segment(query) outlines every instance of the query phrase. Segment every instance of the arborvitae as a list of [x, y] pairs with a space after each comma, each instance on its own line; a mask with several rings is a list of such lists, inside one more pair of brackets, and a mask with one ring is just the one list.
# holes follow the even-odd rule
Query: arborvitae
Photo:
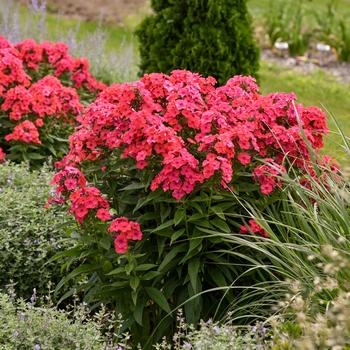
[[251, 19], [248, 13], [245, 0], [152, 0], [151, 4], [154, 11], [154, 15], [147, 17], [141, 24], [136, 33], [140, 42], [141, 66], [141, 74], [155, 72], [168, 73], [175, 69], [185, 69], [200, 73], [205, 76], [214, 76], [223, 85], [231, 76], [239, 74], [256, 76], [259, 65], [259, 52], [252, 35]]

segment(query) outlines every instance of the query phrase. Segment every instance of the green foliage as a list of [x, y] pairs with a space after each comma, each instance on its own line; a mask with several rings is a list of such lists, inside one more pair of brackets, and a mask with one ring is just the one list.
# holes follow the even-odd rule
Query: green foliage
[[347, 21], [343, 19], [340, 19], [338, 23], [338, 31], [336, 35], [335, 43], [337, 52], [338, 54], [339, 61], [350, 62], [350, 27]]
[[48, 282], [56, 283], [61, 278], [59, 262], [48, 263], [49, 259], [60, 250], [69, 247], [66, 232], [74, 229], [74, 223], [68, 219], [64, 210], [57, 208], [44, 208], [50, 189], [49, 182], [53, 174], [45, 167], [38, 171], [30, 172], [26, 165], [2, 164], [0, 168], [0, 268], [2, 272], [0, 278], [0, 289], [4, 289], [7, 284], [14, 283], [14, 287], [19, 296], [26, 298], [31, 296], [33, 288], [36, 288], [39, 294], [47, 294]]
[[308, 21], [306, 10], [307, 5], [304, 1], [300, 0], [295, 3], [285, 3], [285, 1], [271, 1], [269, 7], [265, 13], [265, 25], [267, 34], [272, 48], [278, 40], [289, 42], [289, 52], [292, 56], [303, 55], [307, 50], [310, 42], [312, 38], [316, 38], [322, 42], [326, 43], [335, 48], [340, 61], [350, 61], [350, 30], [347, 17], [338, 11], [339, 3], [333, 0], [330, 1], [322, 7], [312, 11], [314, 22]]
[[[218, 324], [211, 321], [203, 322], [198, 330], [185, 322], [180, 313], [178, 317], [178, 328], [170, 343], [165, 339], [154, 347], [158, 350], [202, 349], [211, 350], [221, 349], [250, 350], [289, 350], [350, 349], [350, 336], [349, 281], [350, 253], [328, 245], [322, 246], [318, 255], [310, 255], [308, 259], [319, 267], [319, 274], [311, 278], [308, 282], [295, 276], [287, 283], [288, 293], [275, 306], [275, 312], [263, 323], [258, 323], [253, 327], [238, 327], [231, 324]], [[227, 321], [232, 322], [231, 315]]]
[[[2, 326], [0, 330], [0, 346], [2, 350], [25, 350], [29, 349], [40, 350], [108, 350], [115, 349], [117, 344], [113, 344], [113, 338], [110, 342], [107, 335], [102, 334], [107, 322], [116, 321], [108, 313], [102, 312], [96, 315], [94, 319], [90, 319], [87, 308], [80, 304], [70, 311], [59, 311], [51, 305], [46, 305], [42, 307], [37, 307], [30, 303], [25, 303], [23, 299], [15, 300], [8, 295], [0, 293], [0, 322]], [[129, 348], [123, 346], [123, 350]]]
[[286, 25], [288, 18], [288, 12], [286, 7], [284, 3], [276, 1], [270, 1], [269, 7], [268, 11], [266, 10], [264, 22], [266, 28], [266, 32], [268, 36], [270, 43], [271, 47], [273, 47], [277, 41], [284, 39], [286, 36], [286, 32], [287, 30]]
[[272, 47], [278, 40], [287, 42], [289, 46], [289, 52], [291, 56], [303, 55], [308, 49], [312, 34], [310, 30], [305, 27], [305, 14], [304, 3], [300, 0], [295, 3], [294, 2], [288, 5], [286, 5], [284, 1], [274, 1], [270, 2], [270, 5], [265, 14], [265, 23], [268, 36]]
[[[254, 206], [243, 201], [242, 203], [250, 213], [270, 234], [270, 238], [263, 241], [248, 239], [233, 235], [224, 238], [240, 245], [231, 253], [240, 256], [250, 249], [250, 268], [267, 272], [265, 283], [257, 283], [253, 289], [242, 292], [240, 300], [236, 300], [226, 318], [227, 325], [219, 325], [211, 322], [201, 323], [201, 330], [195, 330], [180, 318], [180, 326], [170, 345], [166, 340], [157, 345], [156, 349], [181, 349], [185, 348], [202, 349], [263, 349], [284, 350], [295, 349], [299, 350], [338, 349], [350, 349], [350, 325], [349, 298], [350, 236], [350, 184], [337, 175], [333, 175], [327, 167], [319, 167], [318, 172], [327, 178], [323, 185], [313, 177], [309, 177], [310, 183], [309, 188], [285, 176], [284, 180], [288, 185], [280, 200], [266, 207], [261, 211]], [[242, 318], [254, 320], [257, 316], [264, 320], [252, 328], [244, 329], [234, 326]], [[350, 155], [350, 141], [344, 137], [343, 146]]]
[[333, 47], [334, 47], [337, 53], [339, 61], [350, 62], [350, 29], [348, 19], [349, 18], [339, 11], [338, 6], [339, 5], [337, 1], [330, 1], [327, 6], [325, 11], [320, 11], [315, 13], [315, 16], [317, 24], [317, 30], [319, 39]]
[[236, 74], [251, 75], [256, 75], [258, 69], [259, 51], [252, 36], [251, 21], [247, 11], [245, 0], [228, 1], [224, 0], [209, 0], [203, 1], [189, 0], [174, 1], [170, 0], [160, 1], [152, 1], [152, 6], [156, 14], [152, 16], [145, 18], [136, 33], [140, 41], [141, 67], [141, 74], [155, 72], [168, 73], [175, 69], [185, 69], [200, 73], [205, 76], [214, 76], [223, 85], [229, 78]]
[[[317, 166], [316, 171], [317, 177], [309, 176], [301, 182], [295, 181], [287, 175], [283, 179], [287, 189], [282, 192], [279, 200], [265, 207], [263, 211], [259, 210], [253, 203], [241, 202], [250, 214], [269, 234], [270, 238], [263, 241], [245, 240], [238, 236], [232, 235], [224, 238], [240, 246], [232, 253], [242, 257], [241, 252], [247, 248], [253, 258], [250, 259], [250, 268], [264, 272], [263, 279], [243, 295], [239, 302], [232, 305], [231, 321], [239, 320], [243, 314], [246, 319], [250, 314], [253, 319], [257, 317], [263, 318], [270, 317], [269, 313], [264, 312], [268, 305], [272, 306], [282, 299], [289, 289], [289, 284], [285, 280], [297, 281], [301, 289], [309, 292], [314, 290], [314, 280], [324, 276], [323, 267], [328, 266], [329, 256], [325, 254], [322, 247], [331, 247], [331, 249], [348, 255], [350, 247], [350, 187], [348, 182], [338, 174], [334, 174], [327, 166]], [[337, 277], [337, 282], [341, 285], [348, 285], [350, 276], [346, 269]], [[343, 134], [343, 146], [350, 156], [350, 142]], [[334, 296], [327, 300], [322, 299], [325, 306]], [[321, 176], [323, 180], [322, 183], [318, 180]]]
[[337, 5], [336, 1], [331, 0], [326, 6], [326, 11], [314, 11], [314, 15], [316, 23], [316, 34], [320, 41], [324, 42], [332, 46], [334, 38], [333, 35], [336, 22], [338, 15], [336, 9], [336, 5]]
[[[231, 254], [233, 245], [221, 237], [239, 231], [239, 225], [234, 217], [240, 213], [240, 206], [230, 193], [203, 191], [179, 203], [161, 191], [145, 192], [143, 183], [134, 181], [126, 176], [114, 182], [106, 180], [106, 186], [112, 186], [111, 193], [118, 193], [118, 198], [114, 197], [121, 214], [138, 221], [143, 225], [143, 237], [130, 252], [122, 256], [117, 255], [113, 248], [113, 240], [111, 236], [106, 235], [106, 226], [92, 221], [84, 223], [75, 247], [62, 253], [57, 257], [66, 257], [65, 267], [79, 262], [79, 267], [68, 274], [56, 288], [59, 295], [64, 285], [75, 279], [80, 283], [72, 289], [67, 291], [63, 299], [73, 294], [75, 290], [84, 293], [86, 302], [93, 303], [100, 302], [115, 306], [117, 312], [122, 314], [127, 321], [125, 327], [130, 329], [134, 339], [142, 343], [145, 349], [150, 349], [152, 344], [165, 335], [171, 335], [175, 328], [175, 312], [180, 307], [184, 308], [186, 321], [191, 324], [197, 324], [201, 318], [222, 317], [229, 306], [242, 289], [239, 285], [230, 288], [231, 283], [245, 271], [247, 283], [260, 277], [249, 271], [243, 262], [242, 266], [239, 261], [245, 261]], [[256, 193], [257, 185], [246, 184], [244, 190], [253, 194]]]

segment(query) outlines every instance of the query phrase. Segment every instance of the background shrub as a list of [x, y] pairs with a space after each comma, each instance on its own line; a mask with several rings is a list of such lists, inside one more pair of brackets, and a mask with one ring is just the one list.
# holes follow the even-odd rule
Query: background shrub
[[57, 252], [68, 247], [67, 236], [74, 228], [74, 224], [67, 216], [64, 210], [57, 208], [45, 209], [45, 204], [49, 195], [50, 187], [49, 182], [53, 174], [45, 166], [39, 171], [30, 172], [27, 166], [23, 165], [5, 164], [0, 166], [0, 267], [2, 272], [0, 278], [0, 288], [3, 289], [12, 281], [17, 294], [22, 297], [29, 298], [32, 294], [33, 288], [37, 289], [38, 294], [47, 294], [49, 280], [54, 284], [61, 278], [60, 267], [58, 262], [47, 264], [48, 260]]
[[253, 39], [250, 19], [247, 9], [245, 0], [210, 0], [206, 1], [188, 0], [175, 1], [153, 0], [152, 4], [155, 14], [145, 19], [137, 31], [141, 57], [141, 73], [163, 72], [168, 74], [175, 69], [187, 69], [205, 76], [213, 76], [223, 85], [229, 78], [236, 74], [251, 75], [256, 75], [258, 70], [259, 51]]

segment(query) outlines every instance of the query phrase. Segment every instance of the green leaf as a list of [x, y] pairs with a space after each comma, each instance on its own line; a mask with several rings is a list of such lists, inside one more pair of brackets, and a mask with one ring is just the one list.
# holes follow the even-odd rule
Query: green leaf
[[151, 269], [155, 267], [157, 267], [157, 265], [155, 264], [142, 264], [138, 266], [135, 269], [135, 271], [146, 271]]
[[186, 212], [184, 208], [178, 208], [175, 213], [174, 218], [174, 223], [176, 227], [181, 221], [183, 221], [186, 217]]
[[143, 324], [143, 317], [144, 305], [143, 303], [139, 301], [136, 305], [134, 310], [133, 315], [137, 323], [142, 326]]
[[203, 211], [201, 207], [198, 203], [192, 201], [192, 202], [189, 203], [189, 205], [195, 209], [196, 209], [197, 212], [201, 214], [203, 214]]
[[140, 282], [140, 279], [136, 276], [134, 276], [130, 278], [130, 284], [131, 288], [135, 291], [138, 287]]
[[193, 289], [196, 294], [197, 290], [197, 283], [198, 275], [200, 264], [200, 259], [198, 258], [197, 258], [190, 260], [190, 261], [188, 265], [188, 272], [190, 279], [191, 284]]
[[227, 209], [232, 207], [233, 205], [234, 207], [234, 203], [231, 202], [227, 203], [222, 203], [218, 205], [212, 207], [209, 209], [222, 219], [225, 220], [225, 214], [224, 214]]
[[145, 188], [145, 185], [141, 183], [132, 183], [127, 186], [119, 190], [120, 191], [125, 191], [141, 189]]
[[78, 258], [82, 257], [84, 252], [80, 246], [78, 246], [68, 250], [60, 252], [54, 255], [48, 262], [51, 263], [55, 261], [59, 260], [66, 257], [74, 257]]
[[154, 200], [159, 199], [160, 196], [161, 198], [162, 193], [158, 191], [156, 191], [151, 193], [145, 198], [140, 198], [138, 202], [133, 211], [134, 214], [138, 209], [140, 209], [141, 208], [148, 203]]
[[227, 283], [225, 278], [223, 274], [219, 269], [215, 268], [216, 269], [211, 270], [210, 276], [211, 278], [218, 287], [223, 287], [227, 286]]
[[165, 248], [166, 243], [167, 239], [166, 237], [160, 237], [157, 239], [157, 243], [158, 253], [159, 258], [161, 257]]
[[190, 239], [190, 243], [188, 252], [187, 256], [189, 256], [191, 252], [200, 246], [202, 242], [203, 238], [199, 237], [194, 237]]
[[143, 215], [139, 218], [139, 222], [144, 222], [154, 220], [158, 217], [156, 214], [156, 213], [149, 212]]
[[61, 279], [61, 280], [57, 285], [55, 291], [56, 296], [58, 292], [69, 280], [70, 280], [80, 275], [88, 273], [90, 275], [95, 271], [97, 270], [97, 265], [95, 264], [86, 264], [78, 267], [70, 273], [65, 277]]
[[114, 275], [119, 274], [124, 272], [125, 273], [126, 271], [124, 265], [123, 267], [119, 267], [113, 270], [106, 275]]
[[158, 269], [158, 271], [162, 271], [166, 265], [172, 261], [176, 256], [178, 253], [183, 252], [187, 250], [187, 244], [182, 244], [175, 247], [166, 255]]
[[170, 307], [166, 299], [162, 293], [162, 292], [157, 289], [153, 287], [146, 287], [145, 289], [150, 298], [160, 306], [165, 312], [169, 313], [171, 312]]
[[100, 240], [99, 239], [99, 244], [103, 249], [108, 250], [110, 249], [112, 244], [112, 240], [110, 236], [107, 235], [105, 236]]
[[173, 233], [172, 237], [171, 235], [171, 240], [170, 244], [171, 244], [175, 241], [185, 233], [185, 228], [184, 228], [182, 229], [181, 229]]
[[48, 148], [52, 154], [56, 157], [57, 157], [57, 153], [55, 149], [52, 145], [48, 145]]
[[128, 286], [129, 284], [129, 282], [127, 281], [118, 281], [113, 283], [109, 286], [116, 288], [123, 288]]
[[225, 221], [219, 218], [216, 218], [210, 221], [212, 225], [218, 228], [222, 231], [226, 233], [230, 233], [231, 231], [230, 227], [229, 227]]
[[202, 214], [198, 213], [193, 215], [192, 215], [186, 220], [189, 222], [194, 222], [192, 221], [200, 220], [207, 217], [207, 215], [206, 214]]
[[239, 183], [236, 188], [240, 192], [251, 192], [259, 190], [259, 185], [255, 184], [245, 183]]
[[26, 154], [29, 159], [38, 160], [46, 158], [45, 156], [38, 153], [26, 153]]
[[136, 307], [138, 295], [138, 290], [134, 290], [131, 292], [132, 300], [133, 302]]
[[144, 275], [142, 277], [143, 280], [151, 280], [160, 275], [162, 274], [158, 271], [150, 271], [148, 272]]
[[156, 228], [150, 231], [152, 233], [160, 231], [172, 226], [174, 224], [174, 220], [172, 219], [170, 220], [169, 220], [162, 224]]
[[168, 218], [171, 212], [171, 207], [163, 204], [161, 204], [160, 208], [160, 212], [161, 222], [164, 223], [165, 219]]
[[199, 196], [196, 196], [196, 197], [192, 199], [192, 203], [195, 202], [207, 202], [209, 201], [209, 197], [206, 193], [202, 192]]

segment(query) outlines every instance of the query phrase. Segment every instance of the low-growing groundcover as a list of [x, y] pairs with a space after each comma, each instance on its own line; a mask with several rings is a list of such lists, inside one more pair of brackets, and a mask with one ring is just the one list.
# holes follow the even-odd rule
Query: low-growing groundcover
[[[254, 219], [245, 221], [247, 213], [240, 202], [244, 199], [263, 208], [279, 199], [282, 184], [281, 176], [288, 172], [308, 186], [307, 173], [316, 176], [312, 154], [323, 147], [323, 136], [327, 133], [326, 118], [320, 109], [297, 104], [293, 94], [276, 93], [265, 96], [260, 94], [254, 79], [238, 76], [233, 78], [224, 86], [216, 88], [214, 78], [205, 78], [187, 71], [175, 71], [169, 76], [162, 74], [145, 75], [140, 81], [132, 84], [114, 84], [102, 92], [94, 103], [90, 105], [80, 119], [81, 124], [70, 138], [71, 148], [65, 159], [56, 165], [63, 169], [54, 176], [53, 184], [57, 187], [51, 203], [69, 204], [69, 210], [82, 225], [76, 248], [67, 251], [67, 264], [84, 260], [77, 269], [64, 278], [57, 288], [57, 293], [67, 281], [85, 275], [89, 280], [78, 285], [77, 290], [83, 292], [87, 302], [101, 302], [113, 305], [126, 321], [124, 326], [130, 329], [136, 343], [140, 342], [147, 350], [160, 336], [172, 334], [176, 309], [183, 306], [186, 322], [197, 324], [200, 318], [221, 317], [243, 289], [233, 283], [244, 273], [240, 282], [259, 281], [262, 273], [247, 269], [246, 264], [250, 254], [248, 248], [232, 256], [237, 245], [222, 238], [222, 235], [256, 235], [267, 238], [268, 234]], [[327, 157], [320, 162], [331, 165], [330, 171], [338, 171]]]
[[66, 211], [59, 208], [48, 208], [44, 207], [50, 192], [49, 182], [53, 174], [45, 167], [38, 171], [31, 172], [27, 165], [1, 164], [0, 169], [0, 267], [1, 271], [0, 280], [0, 289], [5, 290], [7, 285], [11, 284], [18, 296], [28, 299], [32, 295], [34, 287], [39, 295], [47, 295], [49, 291], [49, 282], [52, 289], [62, 276], [58, 262], [48, 262], [59, 251], [70, 248], [69, 235], [77, 225], [66, 215]]
[[[89, 310], [83, 305], [76, 305], [74, 309], [69, 311], [60, 311], [48, 304], [40, 307], [36, 306], [34, 301], [26, 303], [23, 299], [15, 299], [6, 294], [0, 293], [0, 346], [2, 350], [30, 350], [109, 350], [122, 349], [118, 345], [118, 338], [114, 339], [113, 334], [108, 333], [108, 323], [116, 321], [112, 316], [102, 310], [92, 319], [89, 314]], [[120, 345], [127, 343], [127, 336], [120, 340]]]
[[44, 42], [40, 44], [31, 39], [14, 44], [0, 36], [0, 160], [6, 157], [15, 161], [29, 161], [34, 165], [41, 164], [50, 156], [57, 158], [62, 157], [67, 151], [68, 136], [72, 133], [78, 115], [82, 112], [84, 105], [92, 101], [98, 93], [105, 87], [103, 83], [96, 81], [89, 72], [89, 62], [83, 58], [74, 58], [69, 55], [67, 45], [63, 43]]

